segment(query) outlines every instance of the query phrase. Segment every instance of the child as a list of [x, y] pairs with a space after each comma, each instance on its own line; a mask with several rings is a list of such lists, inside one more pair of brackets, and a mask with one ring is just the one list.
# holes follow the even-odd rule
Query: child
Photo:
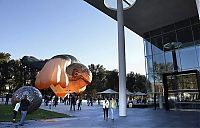
[[17, 122], [16, 121], [16, 118], [18, 111], [20, 107], [20, 103], [18, 99], [16, 102], [16, 104], [13, 110], [13, 123]]

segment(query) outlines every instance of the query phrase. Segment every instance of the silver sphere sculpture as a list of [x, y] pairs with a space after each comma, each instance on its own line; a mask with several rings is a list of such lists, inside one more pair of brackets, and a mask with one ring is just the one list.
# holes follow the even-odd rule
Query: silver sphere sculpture
[[12, 97], [11, 101], [13, 105], [15, 105], [17, 100], [22, 100], [25, 95], [26, 95], [28, 100], [30, 101], [30, 105], [28, 109], [28, 112], [32, 112], [38, 109], [40, 106], [42, 102], [42, 95], [40, 91], [36, 88], [31, 86], [25, 86], [21, 87], [17, 90], [16, 90], [12, 96]]

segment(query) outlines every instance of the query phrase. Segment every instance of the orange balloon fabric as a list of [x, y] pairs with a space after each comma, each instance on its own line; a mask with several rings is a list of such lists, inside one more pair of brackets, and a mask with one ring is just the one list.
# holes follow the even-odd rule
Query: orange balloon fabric
[[[42, 69], [38, 74], [36, 78], [35, 85], [38, 89], [46, 89], [50, 87], [56, 95], [63, 98], [68, 92], [72, 93], [73, 92], [79, 93], [85, 90], [87, 85], [92, 82], [92, 74], [88, 68], [82, 64], [75, 60], [75, 57], [69, 55], [69, 57], [64, 56], [64, 58], [62, 55], [58, 55], [58, 57], [54, 57], [47, 62]], [[73, 59], [72, 61], [70, 58], [70, 57]]]

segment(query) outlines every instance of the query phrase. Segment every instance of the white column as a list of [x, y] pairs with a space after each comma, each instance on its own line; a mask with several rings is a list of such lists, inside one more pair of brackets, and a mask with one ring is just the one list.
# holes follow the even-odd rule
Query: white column
[[200, 0], [196, 0], [196, 4], [199, 16], [199, 20], [200, 18]]
[[127, 115], [126, 110], [127, 106], [126, 97], [126, 68], [125, 51], [125, 43], [124, 30], [123, 13], [123, 7], [122, 0], [117, 0], [117, 13], [118, 29], [118, 50], [119, 72], [119, 116], [125, 116]]

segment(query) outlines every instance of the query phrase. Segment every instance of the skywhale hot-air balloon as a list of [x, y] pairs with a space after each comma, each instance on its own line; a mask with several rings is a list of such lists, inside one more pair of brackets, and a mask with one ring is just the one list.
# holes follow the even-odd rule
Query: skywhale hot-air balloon
[[36, 78], [35, 84], [36, 88], [41, 89], [46, 89], [50, 87], [56, 95], [63, 98], [67, 93], [73, 93], [71, 92], [79, 93], [84, 91], [89, 83], [91, 83], [92, 79], [92, 74], [88, 68], [84, 65], [79, 62], [76, 58], [70, 55], [58, 55], [53, 57], [48, 61], [47, 62], [42, 69], [38, 74]]

